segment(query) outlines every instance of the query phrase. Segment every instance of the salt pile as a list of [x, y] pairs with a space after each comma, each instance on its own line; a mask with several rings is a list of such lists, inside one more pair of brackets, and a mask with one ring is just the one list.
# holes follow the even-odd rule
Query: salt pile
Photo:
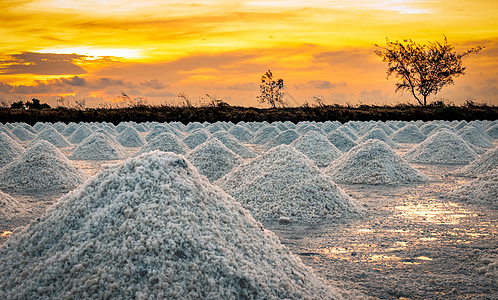
[[292, 129], [289, 129], [282, 132], [269, 141], [265, 144], [265, 148], [270, 149], [280, 145], [288, 145], [300, 137], [300, 136], [296, 131]]
[[72, 122], [70, 123], [69, 123], [65, 130], [62, 133], [62, 135], [66, 137], [66, 138], [70, 136], [73, 132], [77, 130], [79, 127], [78, 125]]
[[171, 133], [176, 135], [169, 127], [164, 124], [160, 125], [158, 125], [153, 128], [153, 129], [145, 138], [146, 141], [149, 141], [153, 139], [157, 136], [164, 133]]
[[17, 126], [10, 132], [13, 134], [21, 141], [29, 141], [33, 140], [36, 136], [35, 134], [27, 130], [23, 127], [21, 126]]
[[374, 128], [368, 132], [359, 139], [358, 138], [358, 143], [361, 143], [371, 139], [374, 139], [379, 140], [384, 142], [392, 148], [399, 148], [399, 145], [397, 144], [392, 140], [388, 137], [385, 131], [379, 128]]
[[62, 148], [71, 146], [69, 142], [55, 129], [51, 127], [47, 127], [45, 130], [39, 133], [38, 134], [34, 140], [35, 141], [45, 140], [51, 143], [58, 148]]
[[268, 125], [261, 128], [255, 133], [254, 137], [250, 142], [253, 144], [257, 144], [261, 145], [266, 143], [276, 136], [281, 132], [279, 129], [274, 126], [270, 125]]
[[399, 129], [391, 134], [390, 137], [394, 142], [401, 143], [418, 143], [422, 142], [426, 139], [426, 135], [421, 132], [418, 128], [418, 127], [412, 124], [409, 124]]
[[236, 126], [231, 127], [228, 131], [231, 135], [241, 142], [247, 142], [251, 140], [254, 137], [250, 130], [243, 126], [239, 125], [234, 125]]
[[22, 212], [23, 208], [21, 204], [15, 199], [0, 190], [0, 219], [4, 220], [10, 218], [14, 215]]
[[222, 177], [234, 168], [242, 164], [243, 160], [240, 156], [229, 149], [216, 138], [213, 138], [198, 146], [185, 157], [198, 169], [199, 173], [207, 177], [212, 182]]
[[498, 146], [497, 148], [491, 149], [474, 161], [468, 165], [455, 172], [454, 175], [468, 177], [476, 177], [489, 171], [498, 166]]
[[66, 129], [67, 125], [61, 122], [56, 122], [58, 123], [53, 124], [53, 128], [57, 130], [60, 134], [61, 133]]
[[205, 142], [211, 135], [207, 130], [203, 129], [197, 129], [184, 138], [183, 141], [190, 149], [193, 149], [199, 145]]
[[358, 139], [358, 135], [354, 131], [354, 129], [350, 129], [352, 128], [346, 125], [342, 125], [335, 130], [339, 130], [347, 134], [351, 139], [356, 140]]
[[141, 132], [145, 132], [149, 131], [147, 127], [145, 127], [147, 126], [141, 123], [138, 124], [134, 123], [133, 126], [137, 131]]
[[333, 161], [342, 155], [342, 152], [329, 142], [327, 138], [320, 133], [313, 131], [308, 131], [307, 133], [296, 140], [293, 143], [289, 144], [305, 155], [314, 162], [314, 164], [320, 168], [326, 167]]
[[5, 126], [6, 127], [0, 127], [0, 133], [4, 133], [5, 134], [16, 141], [16, 142], [20, 142], [18, 138], [13, 134], [12, 133], [9, 128]]
[[353, 200], [340, 189], [329, 177], [325, 175], [306, 157], [289, 145], [281, 145], [247, 163], [236, 168], [214, 183], [224, 189], [253, 214], [256, 219], [266, 222], [274, 222], [282, 218], [293, 222], [318, 223], [325, 221], [334, 221], [353, 218], [357, 216], [358, 210]]
[[471, 126], [467, 126], [458, 131], [458, 135], [468, 143], [478, 147], [485, 148], [490, 148], [494, 147], [493, 144], [482, 135], [475, 127]]
[[123, 130], [122, 126], [120, 129], [122, 129], [118, 135], [116, 136], [116, 140], [124, 147], [141, 147], [145, 144], [145, 140], [141, 137], [139, 133], [136, 129], [132, 127], [127, 126]]
[[496, 140], [497, 138], [498, 140], [498, 124], [496, 124], [492, 126], [485, 131], [490, 137]]
[[78, 169], [52, 144], [43, 140], [36, 142], [26, 151], [19, 157], [11, 163], [2, 168], [0, 172], [0, 187], [8, 189], [23, 190], [65, 190], [72, 189], [87, 179], [88, 175]]
[[16, 141], [3, 132], [0, 132], [0, 168], [4, 166], [9, 163], [24, 152], [25, 149]]
[[186, 154], [189, 150], [188, 146], [186, 145], [173, 134], [171, 133], [162, 133], [146, 143], [136, 155], [153, 151], [158, 150], [165, 152], [172, 152], [178, 154]]
[[38, 132], [32, 127], [28, 124], [23, 122], [20, 123], [16, 123], [16, 126], [19, 127], [19, 126], [22, 127], [32, 133], [35, 134]]
[[116, 130], [114, 129], [114, 125], [111, 123], [101, 123], [97, 125], [97, 127], [106, 131], [107, 131], [110, 135], [115, 136], [118, 134]]
[[206, 127], [205, 129], [208, 130], [211, 134], [217, 132], [217, 131], [226, 130], [218, 123], [220, 122], [216, 122], [216, 123], [211, 124]]
[[79, 145], [74, 148], [73, 153], [69, 157], [70, 159], [75, 160], [117, 160], [124, 159], [128, 157], [126, 150], [114, 139], [100, 132], [96, 132], [91, 135], [82, 141]]
[[128, 128], [129, 128], [131, 127], [127, 124], [122, 122], [118, 124], [115, 129], [118, 134], [122, 132], [124, 130]]
[[253, 158], [257, 156], [257, 154], [243, 145], [238, 142], [232, 135], [225, 131], [220, 131], [213, 134], [211, 138], [216, 138], [221, 142], [229, 149], [243, 158]]
[[190, 122], [186, 125], [185, 129], [187, 132], [191, 132], [198, 129], [203, 129], [206, 127], [200, 123], [196, 121], [197, 122]]
[[345, 133], [343, 131], [337, 130], [333, 130], [335, 131], [331, 131], [327, 136], [327, 139], [342, 152], [346, 152], [357, 145], [357, 143], [353, 140]]
[[342, 297], [325, 284], [283, 245], [273, 233], [267, 230], [227, 194], [207, 181], [182, 157], [160, 152], [152, 152], [129, 160], [103, 171], [79, 189], [61, 198], [58, 203], [42, 217], [23, 231], [14, 234], [5, 246], [0, 249], [0, 299], [109, 299], [316, 299], [336, 299]]
[[307, 124], [309, 125], [302, 126], [296, 129], [297, 132], [302, 136], [309, 132], [310, 131], [314, 131], [319, 133], [323, 135], [325, 135], [325, 134], [320, 128], [313, 124]]
[[335, 182], [351, 184], [389, 184], [391, 185], [405, 183], [425, 182], [429, 179], [424, 175], [410, 166], [384, 142], [379, 140], [368, 140], [361, 143], [331, 163], [323, 172], [329, 175]]
[[443, 130], [430, 136], [423, 142], [415, 146], [404, 155], [404, 159], [410, 162], [418, 163], [439, 164], [467, 164], [475, 160], [478, 156], [468, 143], [454, 133], [446, 130]]
[[426, 135], [427, 135], [433, 130], [439, 126], [432, 122], [428, 122], [426, 123], [425, 123], [419, 127], [419, 130]]
[[295, 128], [295, 125], [293, 128], [289, 128], [281, 122], [274, 122], [270, 125], [275, 126], [281, 131], [284, 131]]
[[68, 139], [70, 143], [74, 144], [78, 144], [93, 133], [93, 132], [89, 127], [88, 125], [84, 124], [85, 125], [80, 125], [69, 137]]
[[429, 136], [430, 136], [444, 130], [455, 133], [458, 132], [455, 129], [447, 125], [443, 124], [439, 125], [426, 135]]
[[38, 132], [40, 132], [46, 130], [48, 128], [53, 128], [52, 126], [47, 123], [36, 122], [38, 123], [34, 124], [33, 129], [34, 129]]
[[321, 129], [327, 134], [341, 126], [341, 123], [337, 121], [329, 122], [331, 121], [327, 121], [322, 125]]
[[448, 196], [461, 199], [470, 203], [488, 206], [494, 209], [498, 209], [498, 167], [494, 166], [496, 167], [486, 173], [480, 175], [475, 179], [466, 184], [459, 188], [450, 192]]

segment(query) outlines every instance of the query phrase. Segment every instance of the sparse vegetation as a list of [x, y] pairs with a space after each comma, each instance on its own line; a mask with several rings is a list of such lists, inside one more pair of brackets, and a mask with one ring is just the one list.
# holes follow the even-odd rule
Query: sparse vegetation
[[471, 54], [478, 54], [483, 48], [478, 46], [462, 53], [458, 53], [454, 51], [454, 46], [448, 43], [446, 36], [443, 42], [429, 42], [429, 44], [418, 44], [411, 40], [395, 41], [391, 41], [387, 40], [387, 45], [383, 47], [375, 45], [382, 49], [374, 51], [383, 61], [388, 63], [387, 77], [394, 76], [400, 81], [396, 83], [396, 92], [405, 90], [411, 93], [421, 106], [427, 106], [427, 97], [432, 94], [436, 94], [445, 86], [454, 84], [453, 78], [463, 74], [466, 68], [462, 66], [462, 59]]
[[[382, 105], [373, 106], [363, 105], [341, 105], [337, 104], [327, 105], [305, 105], [298, 107], [270, 108], [262, 108], [231, 106], [224, 101], [214, 101], [194, 106], [163, 105], [159, 106], [146, 105], [140, 106], [87, 108], [83, 109], [62, 107], [47, 109], [0, 108], [0, 122], [24, 122], [33, 124], [39, 121], [50, 122], [98, 122], [105, 121], [117, 124], [122, 121], [134, 121], [138, 122], [153, 121], [179, 121], [185, 123], [196, 121], [204, 122], [229, 121], [235, 122], [246, 121], [290, 121], [294, 122], [305, 121], [316, 121], [337, 120], [343, 122], [351, 120], [357, 120], [361, 121], [372, 120], [384, 121], [389, 120], [421, 120], [425, 121], [434, 120], [493, 120], [498, 119], [498, 106], [472, 101], [468, 101], [465, 105], [459, 106], [439, 100], [424, 107], [411, 104], [399, 104], [394, 106]], [[218, 100], [215, 96], [213, 99]]]
[[273, 73], [269, 70], [264, 74], [263, 74], [261, 78], [260, 91], [260, 96], [258, 96], [258, 100], [262, 103], [266, 103], [270, 104], [272, 108], [276, 108], [278, 106], [284, 106], [285, 104], [283, 100], [284, 93], [282, 92], [284, 85], [283, 79], [273, 79]]

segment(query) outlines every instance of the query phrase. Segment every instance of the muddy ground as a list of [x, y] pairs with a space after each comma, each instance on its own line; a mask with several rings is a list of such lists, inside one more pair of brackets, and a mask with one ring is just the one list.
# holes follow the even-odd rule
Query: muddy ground
[[[336, 224], [325, 224], [314, 226], [267, 224], [267, 228], [275, 232], [286, 245], [320, 276], [334, 285], [349, 291], [354, 290], [370, 297], [384, 299], [498, 299], [498, 279], [495, 274], [486, 273], [483, 268], [498, 256], [498, 212], [489, 207], [478, 206], [445, 197], [445, 193], [471, 180], [452, 176], [451, 172], [462, 166], [412, 165], [430, 177], [431, 181], [424, 184], [396, 186], [340, 185], [364, 208], [365, 216], [357, 220]], [[0, 220], [0, 243], [4, 243], [15, 228], [27, 224], [38, 217], [64, 193], [58, 192], [27, 194], [17, 194], [11, 191], [6, 191], [29, 208], [25, 214], [9, 219]], [[101, 170], [107, 162], [76, 162], [80, 168], [92, 175]], [[409, 149], [408, 145], [397, 152], [402, 153]], [[130, 148], [130, 153], [139, 150]]]

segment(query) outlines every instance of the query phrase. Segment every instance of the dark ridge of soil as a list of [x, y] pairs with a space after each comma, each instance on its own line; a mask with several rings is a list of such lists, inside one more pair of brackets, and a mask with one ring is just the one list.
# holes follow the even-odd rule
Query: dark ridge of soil
[[242, 121], [266, 121], [270, 122], [279, 121], [290, 121], [296, 123], [300, 121], [321, 121], [334, 120], [345, 122], [353, 120], [362, 121], [372, 120], [376, 121], [399, 120], [405, 121], [416, 120], [428, 121], [433, 120], [498, 120], [498, 106], [479, 105], [475, 106], [448, 106], [444, 105], [423, 107], [407, 105], [389, 106], [371, 106], [363, 105], [356, 107], [351, 107], [336, 105], [315, 107], [307, 106], [284, 108], [260, 108], [223, 105], [221, 106], [187, 107], [167, 106], [141, 106], [125, 108], [106, 109], [102, 108], [81, 110], [64, 108], [38, 110], [34, 109], [28, 110], [20, 109], [0, 108], [0, 122], [25, 122], [32, 125], [37, 122], [109, 122], [116, 124], [123, 121], [129, 121], [142, 122], [151, 121], [168, 122], [177, 121], [185, 123], [197, 121], [202, 122], [230, 121], [236, 123]]

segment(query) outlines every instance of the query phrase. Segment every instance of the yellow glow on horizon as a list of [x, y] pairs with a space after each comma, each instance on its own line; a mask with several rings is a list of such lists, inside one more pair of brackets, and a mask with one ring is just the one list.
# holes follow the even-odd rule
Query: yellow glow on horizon
[[[393, 82], [385, 83], [385, 67], [373, 53], [374, 44], [385, 44], [385, 39], [396, 40], [410, 38], [420, 43], [442, 39], [445, 34], [451, 43], [465, 50], [480, 44], [498, 45], [498, 2], [494, 0], [384, 0], [312, 0], [308, 1], [288, 0], [200, 0], [195, 2], [172, 0], [17, 0], [0, 2], [0, 57], [6, 58], [1, 66], [8, 71], [0, 72], [0, 83], [28, 86], [61, 78], [71, 79], [76, 73], [95, 85], [99, 78], [120, 78], [130, 84], [123, 84], [122, 89], [141, 91], [143, 82], [158, 79], [160, 87], [149, 84], [152, 96], [162, 93], [161, 84], [170, 87], [191, 85], [195, 89], [218, 87], [232, 91], [247, 90], [247, 83], [257, 81], [262, 73], [269, 68], [289, 83], [297, 85], [315, 80], [334, 82], [348, 82], [347, 86], [333, 87], [343, 91], [354, 90], [358, 93], [365, 89], [373, 89], [381, 83], [380, 89]], [[472, 68], [468, 68], [469, 74], [487, 74], [483, 80], [496, 78], [496, 50], [488, 47], [472, 60]], [[24, 52], [85, 55], [85, 58], [63, 61], [24, 61], [13, 56]], [[103, 95], [120, 88], [110, 84], [107, 91], [101, 86], [93, 87]], [[329, 93], [324, 89], [313, 90], [306, 86], [299, 91], [303, 93]], [[92, 92], [75, 83], [68, 88], [84, 90], [88, 94]], [[44, 72], [41, 68], [53, 68], [54, 73]], [[33, 64], [32, 68], [23, 67], [23, 63]]]
[[72, 54], [83, 55], [88, 56], [88, 60], [96, 59], [104, 57], [112, 57], [130, 59], [137, 59], [142, 57], [140, 50], [134, 49], [112, 48], [103, 48], [77, 47], [69, 47], [67, 48], [46, 48], [38, 50], [37, 52], [42, 53], [65, 54]]

